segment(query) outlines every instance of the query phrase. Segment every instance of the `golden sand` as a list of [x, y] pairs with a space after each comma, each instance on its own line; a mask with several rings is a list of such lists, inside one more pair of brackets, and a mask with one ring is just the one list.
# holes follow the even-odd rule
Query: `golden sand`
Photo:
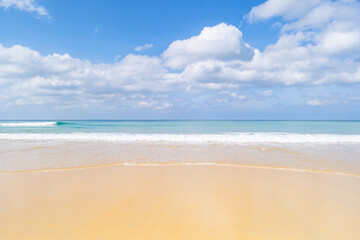
[[167, 239], [226, 239], [303, 240], [360, 239], [360, 177], [304, 172], [283, 171], [274, 169], [248, 168], [229, 166], [179, 166], [174, 165], [142, 166], [124, 166], [124, 165], [71, 170], [23, 173], [0, 174], [0, 239], [8, 240], [17, 239], [67, 239], [106, 239], [154, 239], [158, 240]]

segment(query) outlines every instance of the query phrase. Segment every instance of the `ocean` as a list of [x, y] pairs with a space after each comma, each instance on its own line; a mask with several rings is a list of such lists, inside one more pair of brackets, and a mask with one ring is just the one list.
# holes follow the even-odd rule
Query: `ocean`
[[0, 139], [5, 140], [59, 140], [74, 141], [78, 140], [89, 141], [140, 141], [149, 142], [172, 141], [208, 143], [213, 142], [239, 144], [269, 142], [277, 142], [284, 143], [288, 142], [299, 143], [360, 143], [360, 121], [166, 121], [162, 120], [144, 121], [127, 121], [122, 121], [0, 121]]
[[[0, 121], [0, 172], [87, 166], [106, 164], [125, 163], [145, 163], [149, 164], [160, 163], [223, 163], [292, 168], [300, 170], [308, 169], [329, 171], [340, 173], [360, 174], [360, 121], [176, 121], [158, 120], [138, 121], [125, 120], [121, 121]], [[169, 145], [177, 147], [169, 149]]]

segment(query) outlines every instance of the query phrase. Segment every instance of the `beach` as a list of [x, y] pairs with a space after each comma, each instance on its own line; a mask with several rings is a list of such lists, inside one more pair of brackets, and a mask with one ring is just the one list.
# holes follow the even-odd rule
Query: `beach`
[[356, 239], [360, 234], [360, 178], [330, 174], [244, 167], [209, 165], [184, 165], [128, 166], [120, 165], [67, 170], [61, 170], [0, 174], [0, 233], [3, 239], [165, 239], [328, 239]]
[[358, 157], [360, 153], [360, 122], [335, 122], [233, 121], [58, 121], [9, 121], [0, 123], [0, 239], [12, 240], [23, 239], [157, 239], [252, 239], [256, 240], [303, 239], [350, 239], [356, 239], [360, 234], [360, 165]]
[[341, 0], [177, 1], [82, 1], [0, 0], [0, 240], [360, 240], [360, 0]]

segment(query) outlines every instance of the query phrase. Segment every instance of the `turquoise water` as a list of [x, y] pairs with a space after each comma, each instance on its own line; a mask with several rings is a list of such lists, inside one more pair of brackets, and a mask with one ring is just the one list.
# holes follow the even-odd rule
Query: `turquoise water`
[[286, 133], [309, 134], [330, 134], [353, 135], [360, 135], [360, 121], [0, 121], [0, 133], [85, 133], [114, 133], [137, 134], [212, 134], [235, 133]]
[[259, 165], [291, 168], [296, 169], [312, 169], [343, 173], [360, 174], [360, 121], [0, 121], [0, 171], [6, 172], [81, 166], [86, 166], [119, 163], [160, 163], [164, 162], [181, 163], [187, 162], [205, 163], [224, 162], [222, 163]]

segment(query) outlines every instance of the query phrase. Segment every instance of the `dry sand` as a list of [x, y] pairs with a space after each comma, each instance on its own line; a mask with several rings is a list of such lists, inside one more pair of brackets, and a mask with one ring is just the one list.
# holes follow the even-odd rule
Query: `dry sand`
[[360, 239], [360, 177], [335, 175], [330, 174], [229, 166], [164, 165], [150, 166], [126, 166], [122, 165], [71, 170], [0, 174], [0, 239], [8, 240], [17, 239], [89, 240], [94, 239], [143, 239], [165, 240], [172, 239], [224, 239], [303, 240]]

